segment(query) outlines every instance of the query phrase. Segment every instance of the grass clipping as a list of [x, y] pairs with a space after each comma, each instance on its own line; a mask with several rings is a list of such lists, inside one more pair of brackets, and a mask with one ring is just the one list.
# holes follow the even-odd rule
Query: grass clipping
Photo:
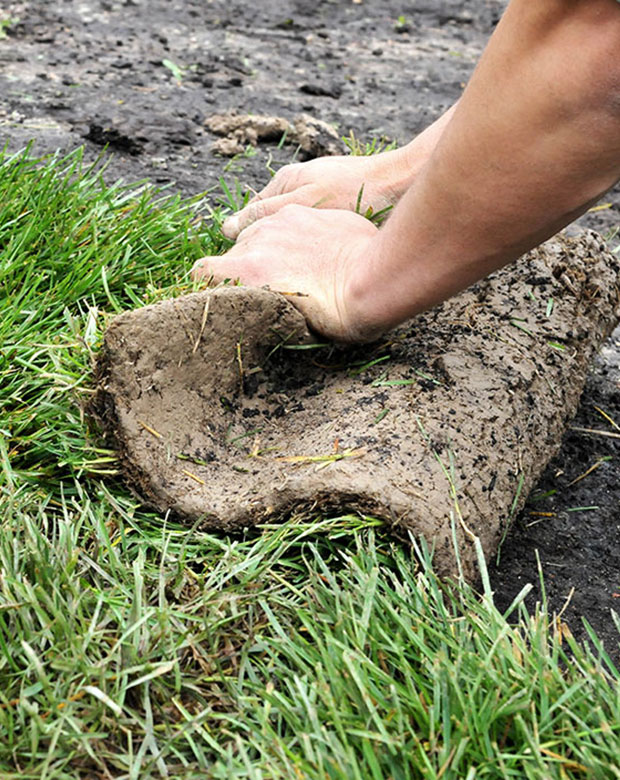
[[152, 506], [208, 528], [238, 530], [310, 507], [324, 512], [354, 511], [382, 518], [397, 532], [411, 532], [432, 542], [438, 571], [455, 574], [454, 526], [466, 577], [474, 574], [476, 536], [488, 556], [496, 550], [508, 524], [558, 446], [568, 419], [574, 414], [592, 356], [618, 320], [618, 264], [597, 235], [586, 232], [576, 239], [559, 237], [466, 292], [394, 332], [384, 343], [348, 350], [312, 343], [302, 318], [285, 297], [265, 290], [222, 288], [161, 302], [117, 317], [108, 328], [100, 361], [99, 413], [115, 443], [130, 485]]

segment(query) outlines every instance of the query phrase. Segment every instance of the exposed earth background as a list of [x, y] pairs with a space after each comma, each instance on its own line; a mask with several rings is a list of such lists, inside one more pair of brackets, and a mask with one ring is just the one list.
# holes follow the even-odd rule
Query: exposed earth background
[[[149, 180], [188, 196], [210, 189], [215, 200], [221, 192], [219, 178], [257, 190], [268, 181], [269, 171], [295, 158], [295, 147], [272, 141], [230, 160], [212, 153], [215, 137], [203, 124], [210, 115], [228, 110], [293, 118], [303, 112], [332, 124], [341, 135], [353, 134], [365, 142], [382, 135], [403, 145], [457, 100], [506, 3], [491, 0], [412, 2], [339, 0], [234, 2], [143, 0], [68, 0], [62, 3], [33, 1], [3, 4], [0, 17], [0, 139], [16, 151], [35, 138], [34, 155], [85, 145], [87, 159], [96, 159], [106, 144], [113, 157], [104, 175], [109, 180]], [[507, 606], [526, 582], [536, 585], [529, 601], [539, 600], [537, 550], [551, 608], [560, 612], [576, 636], [586, 636], [580, 618], [585, 617], [616, 655], [619, 637], [609, 611], [620, 604], [620, 484], [618, 469], [618, 438], [568, 431], [560, 454], [554, 459], [506, 539], [492, 577], [499, 607]], [[609, 418], [620, 425], [620, 331], [615, 331], [593, 368], [574, 426], [618, 434]], [[620, 222], [620, 191], [617, 187], [602, 200], [600, 209], [583, 217], [575, 227], [589, 226], [610, 237]]]

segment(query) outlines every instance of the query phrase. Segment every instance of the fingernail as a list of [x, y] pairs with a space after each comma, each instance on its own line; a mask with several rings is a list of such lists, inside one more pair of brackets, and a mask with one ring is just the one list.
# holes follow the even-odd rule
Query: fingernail
[[238, 235], [240, 231], [239, 219], [235, 214], [225, 220], [222, 225], [222, 231], [227, 238], [231, 239], [235, 239]]

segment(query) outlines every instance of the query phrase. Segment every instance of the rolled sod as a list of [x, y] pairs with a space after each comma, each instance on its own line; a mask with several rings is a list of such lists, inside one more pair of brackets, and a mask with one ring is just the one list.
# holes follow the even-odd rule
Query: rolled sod
[[596, 233], [586, 232], [575, 238], [560, 236], [444, 304], [412, 320], [373, 345], [344, 348], [322, 343], [309, 334], [304, 320], [286, 296], [260, 289], [224, 287], [165, 301], [115, 317], [107, 330], [98, 365], [99, 384], [94, 409], [118, 453], [127, 482], [145, 503], [194, 525], [231, 532], [270, 522], [300, 510], [327, 513], [357, 512], [381, 518], [400, 538], [423, 537], [434, 550], [434, 562], [440, 574], [456, 574], [455, 542], [465, 577], [476, 576], [474, 538], [478, 537], [487, 556], [493, 553], [548, 461], [556, 454], [567, 423], [575, 413], [591, 359], [618, 321], [620, 290], [619, 264]]

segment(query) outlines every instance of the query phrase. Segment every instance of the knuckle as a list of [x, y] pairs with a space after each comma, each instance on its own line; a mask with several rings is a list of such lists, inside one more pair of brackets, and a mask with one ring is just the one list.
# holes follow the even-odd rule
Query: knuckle
[[278, 193], [282, 193], [294, 189], [298, 186], [300, 176], [300, 172], [303, 166], [299, 163], [293, 163], [285, 166], [277, 171], [272, 181], [277, 189]]
[[265, 215], [266, 211], [265, 206], [263, 201], [257, 201], [249, 205], [243, 221], [244, 225], [248, 226], [250, 224], [262, 219]]
[[287, 178], [294, 174], [298, 171], [301, 166], [300, 163], [289, 163], [281, 168], [277, 171], [275, 176], [275, 180], [282, 180]]
[[260, 218], [263, 208], [262, 201], [258, 201], [248, 206], [246, 214], [246, 222], [251, 222], [256, 220]]

